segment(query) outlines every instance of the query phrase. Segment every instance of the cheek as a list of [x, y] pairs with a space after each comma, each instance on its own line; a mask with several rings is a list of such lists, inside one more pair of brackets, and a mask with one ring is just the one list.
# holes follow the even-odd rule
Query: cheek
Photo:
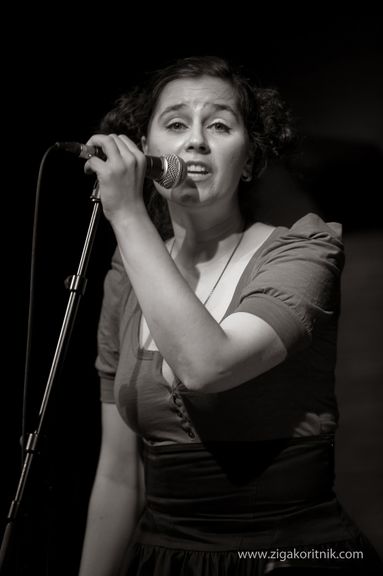
[[243, 150], [239, 150], [237, 151], [230, 151], [223, 159], [223, 166], [225, 173], [229, 173], [233, 179], [240, 176], [246, 163], [247, 157], [247, 153]]
[[232, 170], [237, 170], [241, 171], [243, 167], [246, 162], [249, 155], [249, 148], [247, 142], [240, 138], [237, 139], [233, 140], [221, 149], [222, 157], [222, 163]]
[[151, 129], [148, 134], [146, 141], [146, 149], [145, 154], [157, 156], [174, 151], [171, 146], [172, 143], [167, 133], [163, 131], [158, 131], [154, 129]]

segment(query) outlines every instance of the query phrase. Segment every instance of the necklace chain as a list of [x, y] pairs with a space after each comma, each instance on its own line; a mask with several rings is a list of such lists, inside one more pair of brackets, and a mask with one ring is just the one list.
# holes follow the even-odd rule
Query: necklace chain
[[[205, 300], [203, 301], [203, 305], [205, 306], [211, 297], [219, 283], [230, 263], [240, 245], [243, 238], [244, 234], [245, 231], [243, 230], [229, 257], [224, 266], [217, 279]], [[174, 237], [173, 242], [170, 251], [170, 256], [172, 256], [173, 251], [175, 243], [175, 239]]]

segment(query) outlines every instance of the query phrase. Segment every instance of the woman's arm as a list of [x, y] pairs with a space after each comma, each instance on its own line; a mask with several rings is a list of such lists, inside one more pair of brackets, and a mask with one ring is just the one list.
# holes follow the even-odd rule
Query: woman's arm
[[137, 446], [137, 437], [122, 420], [115, 405], [103, 403], [102, 408], [102, 437], [100, 455], [94, 483], [90, 500], [84, 541], [79, 576], [112, 576], [116, 574], [143, 506], [143, 472]]
[[125, 268], [138, 299], [152, 336], [164, 358], [187, 388], [204, 392], [217, 392], [234, 387], [272, 368], [286, 358], [286, 348], [273, 328], [265, 321], [253, 314], [242, 312], [232, 313], [220, 325], [206, 309], [185, 280], [168, 253], [149, 217], [144, 214], [131, 213], [123, 223], [119, 222], [114, 229]]
[[145, 164], [145, 157], [127, 137], [98, 135], [90, 139], [88, 144], [102, 146], [109, 160], [105, 162], [93, 156], [87, 163], [87, 168], [97, 172], [100, 193], [104, 211], [114, 230], [124, 265], [148, 325], [151, 334], [164, 358], [186, 387], [201, 391], [219, 391], [233, 387], [268, 370], [285, 359], [286, 349], [274, 329], [260, 318], [246, 313], [234, 314], [220, 325], [208, 312], [194, 293], [170, 257], [146, 210], [142, 196]]

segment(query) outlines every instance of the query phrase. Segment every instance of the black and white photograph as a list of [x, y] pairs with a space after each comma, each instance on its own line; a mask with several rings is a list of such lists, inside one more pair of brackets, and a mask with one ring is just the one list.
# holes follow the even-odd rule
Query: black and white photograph
[[3, 327], [3, 396], [1, 404], [1, 576], [336, 576], [378, 576], [383, 574], [383, 298], [383, 235], [381, 202], [383, 187], [383, 43], [379, 16], [365, 7], [344, 14], [327, 11], [264, 13], [242, 8], [237, 16], [216, 17], [213, 9], [179, 6], [175, 14], [158, 16], [148, 8], [121, 15], [116, 8], [90, 6], [84, 22], [66, 6], [6, 17], [3, 47]]

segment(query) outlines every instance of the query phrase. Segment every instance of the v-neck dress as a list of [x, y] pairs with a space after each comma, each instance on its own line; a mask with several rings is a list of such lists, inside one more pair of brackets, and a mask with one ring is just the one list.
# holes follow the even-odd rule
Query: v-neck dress
[[116, 403], [121, 415], [130, 427], [151, 444], [179, 442], [198, 442], [208, 440], [250, 441], [311, 435], [334, 432], [337, 420], [337, 409], [334, 391], [334, 378], [341, 269], [343, 265], [343, 250], [339, 225], [327, 224], [314, 214], [308, 214], [290, 228], [277, 227], [251, 258], [241, 276], [225, 316], [238, 312], [253, 313], [269, 323], [277, 332], [287, 349], [288, 356], [285, 362], [264, 374], [227, 391], [207, 394], [188, 391], [177, 378], [172, 387], [162, 377], [162, 356], [160, 352], [141, 348], [139, 342], [141, 311], [117, 251], [105, 280], [105, 291], [98, 332], [99, 351], [96, 363], [101, 379], [102, 401]]
[[[163, 357], [159, 351], [143, 349], [139, 342], [141, 311], [117, 250], [105, 280], [104, 299], [99, 323], [97, 367], [101, 381], [102, 402], [115, 402], [122, 417], [142, 440], [145, 472], [145, 506], [118, 573], [122, 576], [162, 576], [183, 574], [191, 576], [263, 576], [278, 568], [299, 567], [302, 573], [341, 574], [346, 567], [353, 574], [380, 574], [379, 560], [367, 541], [341, 507], [334, 491], [334, 435], [337, 425], [337, 406], [334, 390], [334, 380], [341, 272], [344, 261], [340, 225], [326, 223], [316, 215], [308, 214], [289, 228], [278, 226], [254, 253], [240, 278], [225, 316], [238, 312], [254, 313], [272, 326], [286, 346], [287, 358], [283, 363], [256, 378], [221, 393], [199, 393], [188, 390], [178, 378], [171, 386], [162, 376]], [[340, 555], [363, 551], [364, 562], [346, 562]]]

